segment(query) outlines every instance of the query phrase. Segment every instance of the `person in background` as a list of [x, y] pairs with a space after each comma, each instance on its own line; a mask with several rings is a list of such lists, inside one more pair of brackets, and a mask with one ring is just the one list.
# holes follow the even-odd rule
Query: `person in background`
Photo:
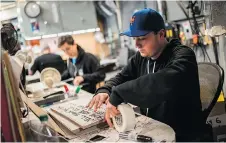
[[66, 68], [66, 64], [65, 63], [63, 60], [60, 55], [55, 54], [51, 53], [50, 47], [49, 46], [45, 46], [42, 51], [42, 55], [36, 58], [31, 68], [31, 74], [35, 74], [36, 71], [39, 71], [41, 73], [42, 70], [46, 68], [51, 67], [56, 69], [62, 74]]
[[90, 108], [94, 107], [95, 112], [102, 104], [107, 104], [105, 118], [109, 126], [113, 126], [110, 119], [118, 114], [117, 106], [124, 102], [125, 103], [130, 103], [139, 107], [140, 107], [142, 114], [166, 124], [173, 128], [176, 134], [176, 142], [205, 141], [212, 141], [211, 136], [211, 130], [202, 116], [202, 109], [200, 97], [200, 89], [197, 63], [195, 54], [192, 49], [183, 45], [177, 39], [173, 39], [169, 43], [166, 39], [165, 32], [165, 24], [161, 15], [153, 9], [148, 8], [135, 12], [132, 17], [130, 23], [130, 29], [127, 31], [120, 34], [134, 38], [138, 51], [130, 60], [127, 66], [115, 77], [106, 82], [105, 85], [97, 90], [94, 96], [87, 106]]
[[71, 35], [67, 35], [59, 38], [58, 45], [58, 47], [66, 53], [69, 57], [67, 70], [63, 73], [62, 78], [63, 79], [74, 78], [73, 83], [75, 85], [83, 85], [82, 89], [83, 89], [91, 93], [94, 93], [96, 89], [96, 84], [101, 81], [105, 80], [105, 74], [102, 69], [101, 71], [100, 68], [100, 64], [98, 60], [95, 56], [90, 53], [86, 53], [82, 48], [82, 47], [77, 44], [76, 43]]

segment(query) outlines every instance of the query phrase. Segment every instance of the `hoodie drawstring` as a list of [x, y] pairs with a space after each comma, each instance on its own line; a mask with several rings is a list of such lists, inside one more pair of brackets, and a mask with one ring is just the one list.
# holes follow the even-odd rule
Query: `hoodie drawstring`
[[[149, 61], [148, 59], [147, 68], [147, 73], [149, 74], [150, 73], [149, 68]], [[155, 69], [156, 62], [155, 60], [153, 68], [152, 73], [154, 73]], [[147, 108], [146, 116], [148, 116], [149, 108]]]

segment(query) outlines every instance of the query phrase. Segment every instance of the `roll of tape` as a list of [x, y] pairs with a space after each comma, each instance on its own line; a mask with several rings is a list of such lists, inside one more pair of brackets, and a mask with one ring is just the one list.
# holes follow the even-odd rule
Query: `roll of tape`
[[117, 107], [121, 114], [117, 116], [113, 117], [113, 122], [115, 129], [119, 132], [124, 132], [129, 131], [134, 129], [136, 123], [135, 118], [135, 114], [133, 108], [127, 104], [120, 104], [122, 105], [118, 105], [118, 107]]

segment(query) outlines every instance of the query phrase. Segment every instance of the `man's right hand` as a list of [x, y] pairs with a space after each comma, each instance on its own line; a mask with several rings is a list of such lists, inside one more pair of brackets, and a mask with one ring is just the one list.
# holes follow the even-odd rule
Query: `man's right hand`
[[100, 108], [101, 105], [109, 101], [109, 95], [106, 93], [98, 93], [98, 94], [94, 96], [90, 102], [88, 103], [87, 107], [91, 109], [93, 106], [94, 108], [95, 113], [99, 107]]

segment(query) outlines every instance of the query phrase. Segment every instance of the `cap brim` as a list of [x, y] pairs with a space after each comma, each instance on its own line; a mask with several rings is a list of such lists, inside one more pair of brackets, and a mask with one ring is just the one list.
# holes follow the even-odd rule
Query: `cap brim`
[[137, 30], [132, 32], [129, 30], [126, 31], [121, 33], [120, 32], [120, 36], [124, 36], [123, 35], [131, 37], [135, 37], [144, 36], [151, 32], [152, 31], [145, 31]]

